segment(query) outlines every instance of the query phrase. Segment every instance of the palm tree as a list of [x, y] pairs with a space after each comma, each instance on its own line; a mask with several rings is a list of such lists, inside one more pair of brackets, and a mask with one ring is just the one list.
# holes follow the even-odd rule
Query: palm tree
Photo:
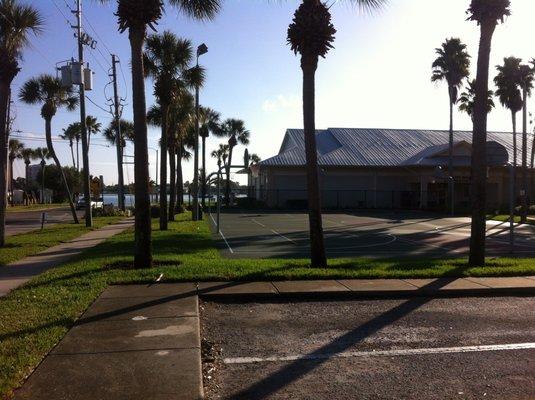
[[[132, 122], [127, 120], [121, 119], [119, 123], [120, 124], [121, 142], [121, 146], [122, 148], [126, 147], [126, 141], [134, 142], [134, 126]], [[117, 130], [116, 127], [117, 123], [116, 120], [112, 120], [107, 128], [102, 131], [102, 134], [108, 143], [112, 145], [116, 145], [116, 134]]]
[[202, 207], [205, 208], [206, 186], [206, 140], [211, 133], [216, 136], [220, 137], [222, 133], [220, 125], [220, 114], [214, 110], [208, 107], [203, 107], [201, 106], [199, 110], [199, 134], [202, 140], [202, 166], [201, 185]]
[[[30, 5], [25, 5], [17, 0], [0, 0], [0, 125], [0, 149], [6, 149], [8, 145], [8, 126], [7, 122], [8, 110], [11, 99], [11, 83], [21, 70], [20, 65], [23, 51], [29, 43], [30, 34], [36, 35], [41, 33], [42, 19], [37, 9]], [[7, 185], [7, 165], [8, 159], [6, 151], [0, 151], [0, 247], [5, 246], [5, 218]]]
[[[192, 87], [192, 74], [189, 67], [193, 59], [193, 48], [189, 40], [179, 38], [169, 31], [165, 31], [160, 35], [151, 35], [147, 38], [144, 59], [145, 72], [148, 76], [152, 77], [155, 83], [154, 93], [160, 108], [161, 139], [160, 181], [163, 191], [160, 197], [160, 230], [167, 230], [168, 226], [167, 195], [167, 168], [169, 129], [169, 110], [174, 100], [182, 95], [188, 87]], [[203, 77], [200, 71], [200, 77], [195, 73], [196, 83], [199, 78], [202, 84]], [[174, 217], [174, 203], [170, 212]], [[174, 177], [171, 182], [174, 189]]]
[[251, 164], [258, 164], [261, 160], [261, 158], [255, 153], [254, 153], [250, 155], [250, 158]]
[[497, 88], [495, 93], [503, 107], [507, 108], [511, 112], [513, 135], [513, 164], [516, 169], [517, 166], [517, 140], [516, 133], [517, 129], [516, 118], [517, 113], [522, 109], [522, 96], [518, 86], [518, 76], [520, 67], [521, 59], [513, 57], [506, 57], [503, 64], [496, 66], [498, 73], [494, 79], [494, 82]]
[[42, 104], [41, 115], [45, 121], [45, 128], [46, 140], [48, 151], [62, 175], [62, 179], [66, 190], [72, 215], [75, 223], [79, 223], [75, 208], [74, 209], [73, 199], [64, 173], [59, 160], [53, 148], [52, 135], [52, 119], [60, 107], [64, 107], [70, 111], [75, 110], [78, 103], [78, 98], [73, 91], [71, 87], [66, 88], [62, 86], [61, 82], [58, 78], [44, 74], [29, 80], [23, 85], [19, 96], [21, 101], [27, 104]]
[[96, 117], [95, 117], [88, 115], [86, 117], [86, 127], [88, 138], [88, 149], [90, 145], [91, 134], [92, 135], [94, 135], [98, 134], [101, 130], [101, 123], [98, 122]]
[[[154, 29], [164, 10], [165, 3], [161, 0], [117, 0], [118, 8], [116, 14], [118, 18], [120, 32], [129, 31], [129, 39], [131, 48], [132, 84], [135, 140], [135, 193], [136, 203], [135, 226], [135, 246], [134, 267], [139, 268], [152, 267], [151, 221], [150, 214], [150, 201], [148, 187], [149, 178], [146, 109], [146, 102], [144, 82], [143, 47], [146, 36], [147, 27]], [[168, 3], [176, 7], [187, 16], [200, 20], [213, 19], [220, 9], [220, 0], [168, 0]]]
[[[69, 145], [71, 153], [74, 168], [77, 168], [77, 165], [74, 153], [74, 146], [75, 140], [77, 143], [76, 136], [79, 136], [79, 123], [77, 127], [76, 124], [71, 124], [65, 129], [63, 129], [63, 134], [58, 136], [63, 140], [69, 141]], [[78, 156], [78, 143], [77, 145], [77, 158]]]
[[40, 156], [38, 155], [37, 155], [35, 150], [31, 148], [25, 148], [21, 151], [21, 155], [25, 165], [25, 172], [26, 190], [27, 190], [29, 183], [29, 167], [31, 163], [32, 160], [36, 159]]
[[528, 205], [528, 196], [527, 191], [528, 187], [527, 164], [527, 153], [528, 149], [527, 138], [527, 100], [531, 93], [531, 89], [533, 88], [534, 72], [532, 68], [528, 65], [523, 64], [519, 66], [518, 82], [522, 91], [523, 109], [523, 120], [522, 143], [522, 181], [521, 200], [522, 202], [521, 223], [527, 223]]
[[[470, 80], [468, 84], [466, 91], [462, 92], [458, 100], [459, 104], [459, 111], [464, 112], [473, 120], [474, 109], [476, 92], [475, 91], [475, 80]], [[488, 90], [487, 95], [487, 114], [490, 113], [495, 106], [493, 99], [494, 93], [492, 90]]]
[[469, 20], [476, 21], [480, 28], [480, 38], [475, 89], [475, 97], [473, 117], [473, 132], [471, 170], [472, 221], [471, 230], [469, 264], [473, 266], [483, 266], [485, 262], [486, 206], [486, 184], [487, 162], [486, 146], [487, 136], [487, 102], [489, 74], [489, 66], [492, 38], [499, 21], [503, 21], [506, 16], [510, 15], [510, 0], [472, 0], [468, 10]]
[[453, 109], [458, 97], [458, 91], [462, 84], [463, 80], [469, 76], [470, 57], [466, 50], [466, 45], [462, 43], [460, 39], [456, 38], [452, 38], [446, 40], [441, 47], [436, 49], [437, 57], [432, 65], [432, 82], [442, 81], [446, 81], [448, 86], [449, 100], [449, 144], [448, 159], [449, 191], [451, 210], [453, 213], [453, 187], [454, 183], [453, 176], [453, 144], [454, 140], [453, 135]]
[[239, 144], [246, 145], [249, 143], [250, 132], [246, 129], [243, 121], [238, 119], [227, 119], [221, 124], [220, 131], [220, 135], [229, 138], [228, 143], [228, 161], [226, 165], [226, 176], [225, 199], [225, 203], [228, 207], [230, 204], [230, 174], [234, 147]]
[[40, 164], [41, 166], [41, 194], [40, 203], [44, 205], [45, 183], [45, 176], [46, 160], [51, 158], [50, 152], [49, 152], [48, 148], [40, 148], [40, 147], [35, 149], [35, 158], [40, 158], [41, 160]]
[[16, 139], [9, 139], [8, 149], [9, 169], [10, 172], [9, 177], [10, 175], [9, 189], [11, 193], [12, 199], [12, 206], [13, 204], [13, 189], [14, 181], [13, 170], [14, 160], [23, 158], [22, 153], [25, 147], [23, 143]]

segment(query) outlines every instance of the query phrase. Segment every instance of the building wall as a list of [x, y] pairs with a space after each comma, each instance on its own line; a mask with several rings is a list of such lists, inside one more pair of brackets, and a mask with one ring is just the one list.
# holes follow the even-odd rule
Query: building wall
[[[390, 168], [324, 168], [320, 170], [320, 188], [322, 195], [322, 206], [326, 208], [363, 208], [444, 209], [446, 200], [447, 180], [435, 178], [435, 169], [431, 167], [410, 168], [400, 167]], [[306, 206], [306, 176], [303, 168], [289, 167], [269, 168], [263, 167], [255, 181], [256, 198], [265, 202], [269, 207], [280, 208], [301, 208]], [[489, 173], [488, 182], [488, 204], [490, 208], [495, 209], [506, 207], [509, 201], [509, 174], [507, 168], [492, 168]], [[458, 207], [469, 209], [469, 168], [457, 168], [455, 172], [455, 201]]]

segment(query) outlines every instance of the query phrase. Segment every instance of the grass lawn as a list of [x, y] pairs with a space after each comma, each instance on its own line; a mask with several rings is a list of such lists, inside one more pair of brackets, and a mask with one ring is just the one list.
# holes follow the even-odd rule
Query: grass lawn
[[38, 253], [48, 248], [73, 239], [93, 229], [97, 229], [106, 225], [120, 221], [124, 217], [103, 217], [99, 218], [94, 218], [94, 228], [86, 228], [83, 219], [79, 225], [72, 223], [58, 224], [54, 224], [41, 230], [38, 230], [6, 237], [6, 246], [0, 249], [0, 267], [4, 265]]
[[12, 207], [9, 204], [5, 210], [9, 213], [15, 212], [36, 211], [40, 211], [58, 208], [69, 207], [68, 203], [62, 203], [60, 204], [42, 204], [20, 205], [16, 205]]
[[43, 274], [0, 300], [0, 398], [10, 394], [64, 335], [74, 322], [94, 300], [110, 284], [154, 281], [162, 272], [164, 281], [224, 280], [272, 280], [295, 279], [428, 277], [451, 276], [498, 276], [535, 274], [535, 261], [530, 259], [490, 259], [486, 268], [468, 268], [465, 259], [439, 260], [387, 260], [343, 259], [331, 260], [329, 269], [309, 269], [307, 260], [293, 260], [277, 259], [261, 260], [223, 259], [215, 248], [206, 222], [190, 222], [188, 214], [178, 215], [178, 221], [170, 224], [169, 232], [156, 231], [156, 220], [154, 226], [154, 257], [157, 265], [149, 270], [132, 270], [127, 266], [132, 263], [133, 243], [133, 232], [129, 231], [114, 237], [82, 255], [72, 262]]
[[[504, 214], [502, 215], [494, 215], [488, 216], [488, 219], [503, 222], [509, 222], [510, 220], [510, 215], [506, 215]], [[535, 216], [531, 215], [528, 215], [527, 224], [534, 225], [535, 225]], [[514, 222], [516, 223], [520, 223], [521, 218], [519, 215], [515, 215], [514, 218]]]

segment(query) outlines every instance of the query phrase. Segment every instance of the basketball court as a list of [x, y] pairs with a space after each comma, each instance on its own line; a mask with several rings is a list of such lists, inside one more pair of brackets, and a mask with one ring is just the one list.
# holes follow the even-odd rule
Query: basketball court
[[[448, 218], [441, 215], [418, 212], [348, 212], [326, 213], [322, 216], [326, 249], [328, 258], [365, 257], [380, 258], [460, 257], [468, 254], [470, 233], [470, 219], [466, 217], [458, 217]], [[243, 211], [222, 213], [220, 217], [220, 234], [216, 228], [216, 214], [209, 215], [214, 238], [223, 256], [231, 258], [306, 258], [309, 254], [308, 215], [304, 213]], [[509, 237], [509, 222], [487, 221], [487, 256], [506, 257], [511, 256]], [[524, 225], [516, 226], [514, 256], [525, 257], [535, 256], [535, 227]]]

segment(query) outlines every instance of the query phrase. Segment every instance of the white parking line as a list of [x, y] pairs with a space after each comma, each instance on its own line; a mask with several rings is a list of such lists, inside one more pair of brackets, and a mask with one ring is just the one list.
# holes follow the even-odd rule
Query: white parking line
[[491, 345], [468, 346], [431, 348], [408, 349], [368, 351], [357, 351], [336, 353], [281, 356], [267, 357], [263, 358], [257, 357], [246, 357], [226, 358], [222, 360], [226, 364], [244, 364], [268, 362], [282, 362], [306, 360], [316, 360], [336, 358], [371, 357], [383, 356], [386, 357], [435, 354], [448, 354], [476, 352], [505, 351], [535, 349], [535, 343], [519, 343], [515, 344]]
[[296, 245], [298, 244], [293, 240], [287, 237], [272, 229], [270, 229], [272, 233], [273, 233], [279, 236]]

